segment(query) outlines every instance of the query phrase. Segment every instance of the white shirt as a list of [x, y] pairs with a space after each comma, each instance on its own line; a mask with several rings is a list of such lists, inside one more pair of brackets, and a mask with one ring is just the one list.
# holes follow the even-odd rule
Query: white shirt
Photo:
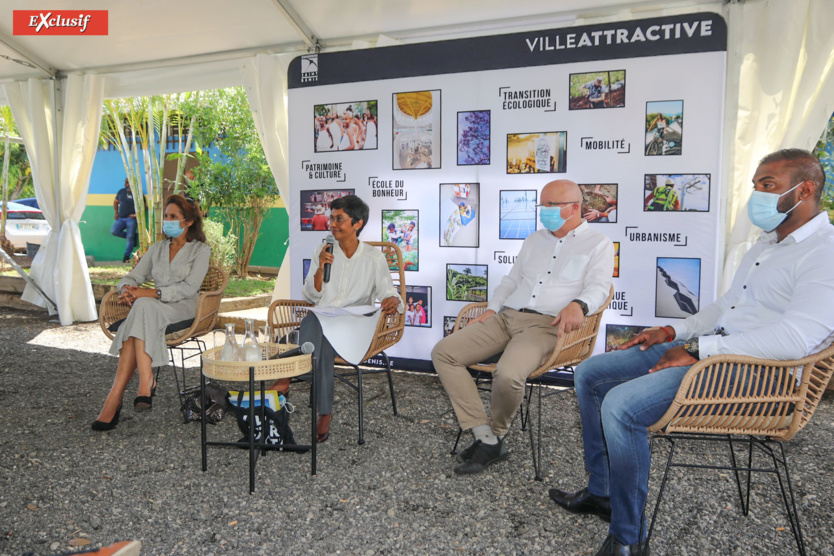
[[404, 309], [402, 300], [394, 286], [386, 258], [379, 249], [360, 241], [357, 249], [351, 258], [347, 258], [337, 242], [333, 247], [334, 261], [331, 266], [330, 281], [322, 284], [322, 291], [315, 291], [314, 276], [318, 269], [319, 255], [325, 244], [321, 244], [316, 247], [302, 292], [305, 300], [318, 306], [327, 307], [344, 307], [366, 305], [373, 305], [376, 299], [382, 300], [395, 295], [399, 300], [398, 312], [402, 313]]
[[555, 316], [574, 299], [580, 299], [588, 305], [589, 313], [595, 312], [607, 299], [612, 281], [614, 262], [614, 245], [606, 236], [592, 229], [584, 222], [560, 240], [545, 229], [538, 230], [525, 239], [520, 252], [509, 274], [503, 277], [488, 303], [488, 308], [497, 312], [506, 307], [516, 309], [528, 308], [543, 313]]
[[[775, 232], [765, 233], [743, 258], [728, 292], [712, 304], [682, 322], [673, 325], [677, 339], [684, 340], [699, 336], [699, 354], [702, 359], [717, 354], [737, 354], [772, 360], [790, 360], [802, 358], [828, 345], [834, 336], [834, 230], [826, 212], [822, 212], [777, 244]], [[729, 335], [724, 336], [714, 333], [721, 328]]]

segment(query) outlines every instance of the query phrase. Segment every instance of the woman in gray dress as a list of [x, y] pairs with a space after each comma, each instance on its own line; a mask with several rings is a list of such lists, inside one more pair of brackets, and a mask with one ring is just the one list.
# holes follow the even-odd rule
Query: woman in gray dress
[[[131, 307], [129, 314], [118, 330], [111, 346], [110, 353], [119, 357], [114, 383], [97, 419], [92, 425], [93, 430], [101, 431], [113, 429], [118, 422], [122, 405], [122, 398], [127, 385], [138, 369], [139, 384], [134, 404], [136, 412], [151, 409], [155, 386], [152, 368], [169, 363], [164, 330], [170, 324], [195, 318], [200, 288], [209, 266], [210, 248], [205, 242], [201, 214], [191, 201], [179, 195], [172, 195], [166, 201], [163, 224], [163, 231], [167, 238], [152, 245], [133, 270], [124, 277], [118, 286], [120, 302]], [[155, 282], [153, 288], [139, 287], [151, 279]]]

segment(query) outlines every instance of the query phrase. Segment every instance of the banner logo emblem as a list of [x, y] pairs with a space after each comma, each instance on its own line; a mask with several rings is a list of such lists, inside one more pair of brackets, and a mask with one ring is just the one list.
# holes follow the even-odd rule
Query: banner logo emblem
[[301, 62], [301, 81], [302, 83], [318, 81], [318, 54], [302, 55]]

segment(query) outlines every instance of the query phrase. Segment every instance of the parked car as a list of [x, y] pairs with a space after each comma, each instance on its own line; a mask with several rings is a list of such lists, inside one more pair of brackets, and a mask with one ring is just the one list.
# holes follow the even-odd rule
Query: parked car
[[[6, 237], [16, 249], [26, 249], [28, 243], [36, 245], [41, 245], [45, 237], [51, 229], [41, 210], [25, 205], [9, 201], [6, 226]], [[2, 208], [2, 202], [0, 202], [0, 208]]]
[[36, 197], [26, 198], [16, 199], [9, 202], [21, 204], [38, 209], [39, 209], [39, 205]]

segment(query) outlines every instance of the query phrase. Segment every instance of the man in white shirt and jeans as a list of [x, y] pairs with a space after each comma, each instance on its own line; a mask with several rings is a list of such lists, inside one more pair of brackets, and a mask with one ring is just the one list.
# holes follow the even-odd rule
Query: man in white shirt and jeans
[[[609, 534], [597, 555], [649, 555], [649, 549], [641, 523], [647, 495], [650, 460], [647, 427], [658, 421], [671, 404], [688, 369], [699, 359], [719, 354], [735, 354], [775, 360], [795, 360], [819, 351], [831, 343], [834, 330], [834, 227], [819, 206], [826, 176], [820, 163], [811, 153], [798, 149], [787, 149], [767, 155], [760, 163], [753, 178], [754, 189], [747, 207], [751, 221], [766, 232], [742, 259], [729, 291], [700, 312], [674, 325], [648, 329], [614, 351], [590, 358], [577, 367], [574, 380], [582, 423], [586, 467], [590, 475], [588, 487], [573, 493], [551, 488], [550, 498], [570, 512], [594, 514], [610, 522]], [[735, 381], [732, 366], [722, 380]]]
[[[611, 286], [614, 262], [614, 245], [606, 236], [591, 229], [581, 217], [582, 194], [577, 184], [567, 180], [549, 182], [542, 190], [538, 216], [545, 227], [527, 237], [511, 270], [495, 290], [484, 313], [466, 327], [441, 340], [433, 349], [432, 361], [453, 406], [461, 428], [472, 431], [475, 442], [456, 456], [459, 464], [454, 471], [459, 474], [477, 474], [491, 464], [507, 459], [508, 452], [503, 439], [521, 402], [527, 377], [546, 361], [555, 348], [558, 337], [581, 326], [586, 315], [597, 310], [606, 300]], [[487, 416], [476, 385], [465, 366], [481, 362], [502, 352], [492, 377], [491, 421]]]

